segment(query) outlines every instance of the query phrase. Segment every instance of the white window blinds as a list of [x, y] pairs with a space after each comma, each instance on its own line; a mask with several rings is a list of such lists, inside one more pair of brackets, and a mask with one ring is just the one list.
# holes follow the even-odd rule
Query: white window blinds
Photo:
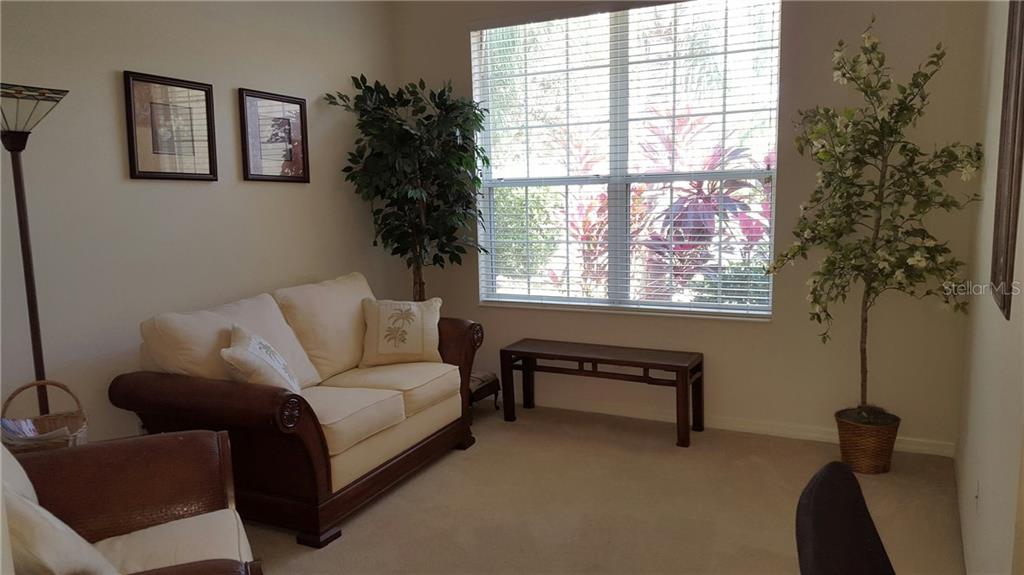
[[474, 96], [490, 111], [482, 141], [492, 161], [484, 176], [481, 230], [480, 295], [484, 301], [514, 301], [767, 315], [771, 308], [771, 285], [762, 268], [771, 258], [773, 189], [776, 151], [780, 5], [778, 0], [695, 0], [687, 2], [472, 32]]

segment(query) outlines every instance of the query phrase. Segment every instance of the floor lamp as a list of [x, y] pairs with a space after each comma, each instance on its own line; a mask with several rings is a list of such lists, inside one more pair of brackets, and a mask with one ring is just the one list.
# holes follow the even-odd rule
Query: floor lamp
[[[30, 237], [21, 160], [21, 155], [32, 129], [56, 107], [68, 91], [1, 83], [0, 88], [2, 99], [2, 130], [0, 136], [4, 148], [10, 152], [15, 194], [26, 295], [35, 377], [37, 381], [46, 379], [42, 348]], [[40, 415], [49, 414], [49, 404], [45, 386], [38, 386], [37, 394]]]

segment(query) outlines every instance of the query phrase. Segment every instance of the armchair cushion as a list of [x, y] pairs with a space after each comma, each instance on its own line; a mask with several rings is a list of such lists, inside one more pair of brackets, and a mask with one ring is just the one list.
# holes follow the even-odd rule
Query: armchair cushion
[[313, 410], [322, 428], [329, 452], [332, 456], [343, 452], [363, 440], [385, 429], [402, 422], [405, 418], [402, 396], [401, 392], [382, 389], [352, 389], [318, 386], [304, 389], [302, 394]]
[[273, 346], [293, 371], [301, 385], [315, 385], [321, 379], [272, 297], [266, 293], [261, 295], [227, 304], [208, 310], [185, 313], [164, 313], [142, 323], [141, 332], [147, 355], [165, 372], [217, 380], [231, 379], [228, 368], [220, 354], [221, 350], [230, 346], [232, 326], [236, 324], [261, 337]]
[[341, 373], [323, 382], [319, 387], [350, 388], [365, 388], [381, 390], [400, 391], [404, 402], [405, 416], [409, 417], [447, 398], [460, 393], [460, 373], [458, 367], [450, 364], [427, 362], [416, 362], [354, 369]]
[[364, 298], [374, 297], [364, 276], [358, 273], [352, 273], [332, 280], [276, 290], [273, 295], [288, 322], [318, 373], [321, 380], [357, 366], [362, 356], [365, 325], [361, 303]]
[[3, 498], [10, 539], [14, 568], [17, 573], [67, 575], [78, 573], [88, 573], [94, 575], [118, 575], [118, 570], [103, 554], [66, 524], [36, 503], [17, 494], [5, 481]]
[[94, 546], [122, 573], [133, 573], [199, 561], [218, 559], [228, 559], [241, 562], [252, 561], [252, 553], [241, 521], [235, 509], [223, 509], [216, 511], [177, 520], [99, 541]]
[[440, 362], [438, 325], [442, 300], [435, 298], [421, 302], [366, 299], [362, 303], [366, 326], [363, 356], [358, 366], [363, 368], [381, 365], [415, 362]]

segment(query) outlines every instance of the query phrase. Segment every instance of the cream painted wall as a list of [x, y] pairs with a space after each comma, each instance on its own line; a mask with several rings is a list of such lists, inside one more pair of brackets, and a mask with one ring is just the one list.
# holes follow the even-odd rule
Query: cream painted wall
[[[775, 284], [774, 318], [769, 322], [625, 315], [479, 306], [475, 258], [463, 267], [428, 275], [428, 291], [445, 298], [447, 313], [483, 321], [487, 340], [477, 357], [480, 367], [495, 370], [499, 348], [524, 336], [704, 351], [709, 378], [706, 393], [708, 426], [832, 441], [836, 440], [832, 412], [857, 402], [857, 328], [853, 305], [839, 309], [833, 342], [824, 347], [817, 338], [818, 328], [806, 319], [805, 285], [810, 266], [787, 269]], [[950, 49], [946, 67], [933, 84], [931, 109], [916, 133], [923, 145], [950, 140], [977, 141], [981, 136], [978, 83], [985, 17], [984, 4], [940, 3], [787, 2], [783, 5], [780, 113], [779, 194], [777, 202], [778, 237], [788, 239], [800, 204], [807, 198], [814, 180], [815, 165], [797, 155], [791, 142], [797, 110], [819, 104], [840, 104], [849, 100], [848, 91], [831, 83], [830, 53], [839, 37], [855, 43], [873, 13], [878, 16], [877, 30], [900, 77], [906, 77], [939, 40]], [[898, 448], [951, 455], [957, 438], [966, 319], [940, 310], [937, 303], [887, 295], [874, 312], [871, 338], [872, 400], [904, 417]], [[543, 3], [407, 3], [400, 6], [396, 19], [400, 78], [436, 82], [450, 78], [462, 94], [471, 94], [469, 29], [570, 14], [581, 9], [578, 2], [553, 9]], [[673, 395], [669, 389], [539, 374], [537, 404], [669, 421], [674, 421]], [[939, 237], [948, 238], [959, 257], [970, 256], [973, 216], [969, 213], [933, 219]], [[962, 184], [955, 178], [950, 186], [973, 192], [978, 183]]]
[[[361, 73], [386, 80], [395, 77], [390, 10], [386, 5], [359, 3], [18, 3], [2, 2], [2, 76], [4, 81], [70, 89], [70, 94], [31, 137], [24, 159], [48, 376], [70, 384], [83, 400], [90, 418], [91, 436], [96, 439], [137, 433], [137, 418], [108, 404], [106, 386], [114, 375], [137, 368], [138, 322], [158, 312], [201, 308], [284, 286], [328, 278], [354, 269], [366, 273], [379, 295], [406, 295], [408, 279], [399, 263], [371, 246], [372, 234], [367, 207], [341, 179], [340, 168], [354, 137], [352, 118], [318, 99], [325, 90], [347, 88], [349, 75]], [[213, 83], [220, 178], [218, 182], [165, 182], [128, 179], [122, 75], [123, 69]], [[237, 90], [240, 86], [307, 98], [312, 184], [242, 182]], [[10, 171], [5, 152], [2, 176], [2, 379], [4, 396], [33, 377]]]
[[[993, 574], [1010, 573], [1019, 494], [1024, 407], [1024, 299], [1015, 298], [1010, 322], [1005, 320], [989, 296], [978, 297], [968, 323], [967, 358], [963, 396], [961, 430], [956, 461], [965, 561], [968, 573]], [[983, 170], [982, 200], [978, 214], [970, 277], [981, 284], [989, 279], [994, 215], [994, 201], [1008, 10], [1007, 3], [990, 3], [987, 7], [987, 33], [985, 37], [982, 85], [988, 88], [983, 108], [984, 144], [988, 153]], [[1024, 278], [1024, 232], [1018, 230], [1015, 267], [1018, 280]]]

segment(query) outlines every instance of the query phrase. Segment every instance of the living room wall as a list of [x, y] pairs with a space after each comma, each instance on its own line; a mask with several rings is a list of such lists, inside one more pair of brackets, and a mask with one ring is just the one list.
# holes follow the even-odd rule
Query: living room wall
[[[68, 96], [31, 136], [24, 160], [48, 377], [67, 383], [83, 400], [94, 440], [138, 433], [136, 417], [109, 405], [105, 388], [114, 375], [137, 368], [138, 322], [161, 311], [198, 309], [293, 284], [325, 279], [353, 270], [364, 272], [379, 295], [405, 295], [408, 281], [400, 265], [371, 246], [372, 233], [367, 206], [343, 183], [340, 168], [353, 139], [353, 118], [319, 100], [324, 90], [346, 88], [349, 75], [361, 73], [387, 81], [395, 76], [389, 7], [377, 3], [23, 3], [6, 1], [1, 4], [3, 81], [71, 90]], [[213, 83], [220, 179], [216, 182], [129, 180], [122, 75], [123, 69]], [[311, 184], [246, 182], [242, 180], [237, 90], [242, 87], [304, 97], [308, 103]], [[2, 175], [2, 395], [33, 377], [9, 158], [5, 152]], [[18, 401], [21, 412], [30, 408], [33, 401]]]
[[[965, 561], [968, 573], [1011, 573], [1016, 522], [1017, 540], [1024, 541], [1019, 511], [1021, 460], [1024, 439], [1024, 306], [1020, 297], [1015, 297], [1010, 322], [1005, 319], [988, 295], [978, 301], [968, 321], [967, 361], [963, 394], [961, 431], [956, 460], [960, 509]], [[984, 41], [985, 59], [981, 66], [984, 75], [980, 84], [987, 92], [983, 107], [984, 144], [988, 153], [983, 170], [982, 199], [978, 213], [970, 277], [982, 282], [989, 278], [993, 236], [997, 154], [999, 142], [1008, 13], [1007, 2], [987, 3], [987, 33]], [[1018, 280], [1024, 278], [1024, 233], [1018, 229], [1016, 248], [1015, 273]], [[1018, 556], [1016, 574], [1024, 570], [1024, 556]]]
[[[464, 267], [428, 274], [428, 294], [444, 297], [446, 313], [472, 318], [484, 324], [487, 338], [477, 357], [480, 367], [496, 370], [499, 348], [524, 336], [704, 352], [707, 366], [706, 419], [709, 427], [836, 441], [833, 411], [858, 402], [857, 311], [852, 303], [838, 311], [833, 342], [822, 346], [817, 335], [820, 327], [808, 321], [805, 283], [812, 266], [787, 267], [774, 286], [774, 315], [770, 322], [508, 308], [479, 305], [476, 261], [473, 257]], [[782, 10], [780, 130], [776, 216], [778, 242], [787, 241], [800, 204], [809, 196], [815, 177], [816, 165], [794, 152], [792, 126], [798, 110], [821, 104], [853, 103], [850, 91], [831, 82], [831, 51], [839, 37], [855, 44], [873, 14], [878, 18], [876, 32], [889, 52], [889, 61], [901, 77], [907, 77], [940, 40], [949, 48], [946, 66], [932, 86], [931, 107], [915, 134], [925, 146], [950, 140], [979, 141], [983, 134], [979, 105], [985, 6], [980, 3], [942, 3], [786, 2]], [[964, 370], [966, 318], [941, 310], [937, 301], [919, 301], [901, 296], [884, 296], [874, 312], [870, 348], [872, 376], [871, 400], [904, 417], [897, 449], [952, 455], [958, 435], [960, 393]], [[589, 4], [499, 3], [403, 3], [396, 20], [400, 79], [410, 80], [422, 77], [433, 84], [450, 78], [459, 93], [472, 95], [469, 30], [574, 15], [608, 8], [607, 2]], [[675, 421], [671, 389], [542, 374], [537, 379], [537, 404], [669, 421]], [[937, 235], [948, 239], [959, 258], [971, 257], [974, 220], [972, 213], [933, 219]], [[964, 184], [957, 179], [949, 185], [966, 192], [977, 190], [977, 181]]]

